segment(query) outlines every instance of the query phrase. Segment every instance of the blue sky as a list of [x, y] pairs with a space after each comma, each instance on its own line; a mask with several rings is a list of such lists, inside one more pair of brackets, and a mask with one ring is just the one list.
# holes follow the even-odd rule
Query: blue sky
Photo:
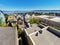
[[60, 10], [60, 0], [0, 0], [0, 10]]

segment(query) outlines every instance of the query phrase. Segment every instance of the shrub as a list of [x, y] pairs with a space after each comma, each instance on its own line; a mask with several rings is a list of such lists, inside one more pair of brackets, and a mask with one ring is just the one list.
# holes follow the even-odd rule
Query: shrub
[[42, 22], [38, 19], [36, 18], [33, 18], [29, 19], [30, 21], [29, 20], [30, 24], [37, 23], [35, 24], [40, 24]]
[[7, 25], [5, 21], [2, 25], [4, 27], [8, 26]]
[[20, 34], [21, 34], [22, 31], [21, 28], [17, 30], [19, 35]]
[[0, 18], [0, 26], [2, 26], [2, 18]]

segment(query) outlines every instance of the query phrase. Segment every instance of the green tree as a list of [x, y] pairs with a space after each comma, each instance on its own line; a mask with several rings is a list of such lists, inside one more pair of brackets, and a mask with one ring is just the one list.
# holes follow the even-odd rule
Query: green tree
[[3, 15], [5, 16], [5, 21], [7, 24], [8, 14]]
[[0, 18], [0, 27], [2, 24], [2, 18]]

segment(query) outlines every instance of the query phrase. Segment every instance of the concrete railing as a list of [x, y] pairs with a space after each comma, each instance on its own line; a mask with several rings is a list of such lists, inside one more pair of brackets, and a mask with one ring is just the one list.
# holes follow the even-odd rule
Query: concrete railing
[[47, 30], [55, 35], [60, 38], [60, 31], [51, 27], [48, 27]]
[[45, 26], [41, 24], [37, 26], [41, 28], [41, 29], [45, 27]]

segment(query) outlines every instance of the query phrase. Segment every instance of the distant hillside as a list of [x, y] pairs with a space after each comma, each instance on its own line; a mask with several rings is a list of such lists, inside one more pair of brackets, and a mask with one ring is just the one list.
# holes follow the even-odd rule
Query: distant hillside
[[9, 14], [20, 13], [32, 12], [44, 13], [50, 13], [48, 12], [56, 13], [60, 13], [60, 10], [34, 10], [30, 11], [3, 11], [4, 14]]
[[44, 13], [48, 13], [51, 12], [56, 13], [60, 13], [60, 10], [34, 10], [31, 12], [35, 12], [42, 13], [40, 12]]

